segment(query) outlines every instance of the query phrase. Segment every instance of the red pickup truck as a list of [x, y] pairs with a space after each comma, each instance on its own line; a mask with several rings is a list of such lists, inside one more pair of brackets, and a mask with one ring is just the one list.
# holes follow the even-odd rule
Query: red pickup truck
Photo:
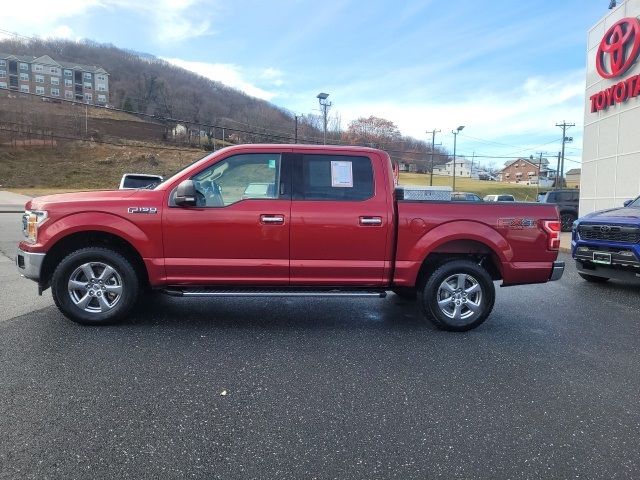
[[40, 293], [50, 287], [56, 305], [69, 318], [83, 324], [103, 324], [125, 318], [145, 289], [157, 289], [173, 295], [196, 297], [229, 296], [296, 296], [385, 297], [387, 290], [408, 298], [418, 298], [427, 317], [442, 329], [462, 331], [479, 326], [492, 311], [495, 296], [494, 281], [501, 280], [503, 286], [548, 282], [562, 277], [564, 262], [557, 262], [560, 233], [559, 213], [554, 205], [530, 203], [473, 203], [408, 200], [395, 185], [392, 164], [386, 152], [369, 148], [290, 145], [242, 145], [222, 149], [190, 165], [152, 189], [101, 191], [44, 196], [28, 201], [23, 219], [24, 240], [20, 242], [16, 257], [17, 269], [26, 277], [37, 280]]

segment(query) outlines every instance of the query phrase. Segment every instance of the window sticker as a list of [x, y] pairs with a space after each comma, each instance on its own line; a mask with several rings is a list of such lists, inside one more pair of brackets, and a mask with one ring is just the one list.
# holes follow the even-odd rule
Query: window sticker
[[353, 178], [352, 161], [331, 161], [331, 187], [353, 187]]
[[268, 160], [268, 168], [271, 169], [275, 169], [276, 167], [276, 161], [275, 159], [272, 159]]

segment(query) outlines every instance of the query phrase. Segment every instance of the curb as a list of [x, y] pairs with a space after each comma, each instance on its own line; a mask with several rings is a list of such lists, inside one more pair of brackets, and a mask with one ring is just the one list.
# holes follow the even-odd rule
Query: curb
[[560, 252], [565, 253], [571, 253], [571, 248], [569, 247], [560, 247], [559, 250]]

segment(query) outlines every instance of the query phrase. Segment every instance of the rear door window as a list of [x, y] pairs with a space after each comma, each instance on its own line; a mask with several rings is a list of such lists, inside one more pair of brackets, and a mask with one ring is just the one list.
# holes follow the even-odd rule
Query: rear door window
[[374, 187], [373, 170], [371, 160], [367, 157], [335, 155], [311, 155], [302, 155], [301, 167], [298, 171], [302, 178], [294, 182], [295, 188], [294, 199], [303, 200], [350, 201], [362, 201], [371, 198], [374, 193]]

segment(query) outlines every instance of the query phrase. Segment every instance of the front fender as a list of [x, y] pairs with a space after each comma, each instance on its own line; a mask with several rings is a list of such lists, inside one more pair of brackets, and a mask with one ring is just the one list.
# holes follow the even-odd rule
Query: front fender
[[33, 252], [45, 252], [63, 238], [75, 233], [90, 231], [106, 232], [122, 238], [131, 244], [140, 254], [144, 258], [162, 258], [162, 244], [159, 236], [153, 235], [155, 230], [160, 233], [160, 219], [151, 220], [147, 219], [149, 223], [145, 226], [145, 230], [131, 221], [117, 215], [104, 212], [82, 212], [67, 215], [58, 219], [51, 219], [43, 224], [38, 233], [38, 243], [28, 249]]

